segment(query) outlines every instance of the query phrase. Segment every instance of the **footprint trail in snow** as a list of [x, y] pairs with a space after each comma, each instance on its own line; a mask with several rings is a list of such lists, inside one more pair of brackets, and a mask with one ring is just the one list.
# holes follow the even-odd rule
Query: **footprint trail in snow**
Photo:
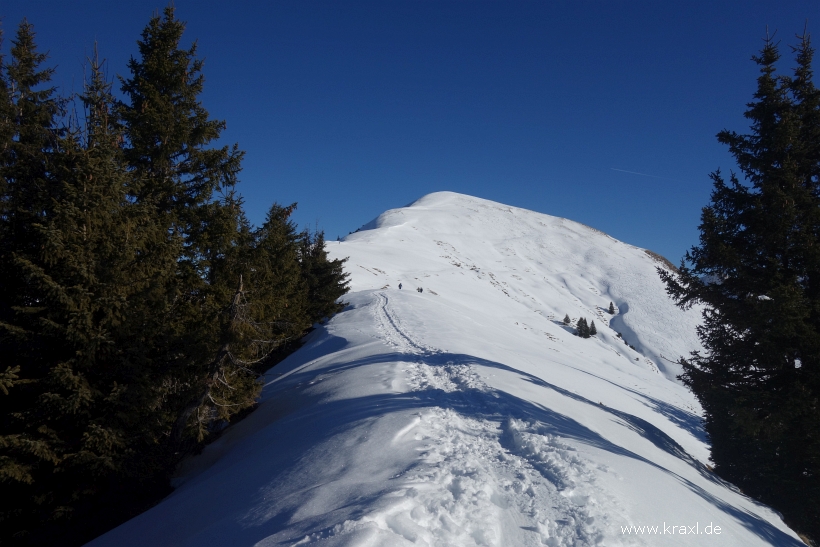
[[[582, 458], [572, 446], [546, 431], [546, 424], [518, 418], [521, 413], [501, 402], [470, 363], [440, 362], [438, 350], [421, 342], [390, 307], [388, 295], [378, 292], [374, 310], [380, 333], [386, 343], [413, 357], [404, 369], [408, 385], [413, 392], [438, 392], [441, 403], [418, 412], [407, 426], [398, 432], [394, 441], [409, 439], [416, 441], [418, 461], [400, 477], [400, 487], [389, 493], [389, 503], [355, 522], [347, 522], [344, 527], [368, 524], [377, 526], [413, 544], [435, 546], [504, 545], [504, 522], [516, 522], [520, 528], [531, 532], [529, 545], [570, 546], [598, 545], [603, 542], [609, 519], [598, 502], [608, 496], [596, 486], [593, 466]], [[469, 409], [468, 414], [452, 406]]]
[[[175, 546], [468, 547], [672, 545], [738, 547], [799, 547], [803, 544], [775, 512], [718, 479], [708, 468], [709, 448], [696, 398], [674, 378], [682, 371], [674, 360], [700, 348], [696, 333], [699, 310], [680, 310], [669, 299], [657, 271], [659, 264], [648, 252], [572, 221], [449, 192], [430, 194], [408, 206], [388, 211], [341, 241], [327, 244], [330, 258], [345, 259], [351, 287], [344, 310], [314, 330], [301, 348], [269, 372], [258, 409], [228, 429], [181, 469], [177, 490], [159, 504], [95, 541], [93, 547]], [[711, 523], [722, 528], [721, 535], [651, 537], [644, 527], [678, 524], [678, 530]], [[599, 335], [581, 340], [560, 320], [594, 319]], [[397, 290], [399, 282], [425, 290]], [[622, 531], [641, 526], [641, 534]]]

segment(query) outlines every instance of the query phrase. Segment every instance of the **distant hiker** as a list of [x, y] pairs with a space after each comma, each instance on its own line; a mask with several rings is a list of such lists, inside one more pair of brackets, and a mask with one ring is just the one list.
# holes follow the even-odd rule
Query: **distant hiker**
[[403, 289], [402, 288], [402, 284], [400, 282], [398, 286], [399, 290]]
[[419, 287], [417, 288], [417, 292], [421, 293], [423, 292], [423, 288]]

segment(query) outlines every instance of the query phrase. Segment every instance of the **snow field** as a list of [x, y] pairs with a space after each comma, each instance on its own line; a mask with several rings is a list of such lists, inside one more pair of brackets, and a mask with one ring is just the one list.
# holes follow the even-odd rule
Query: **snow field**
[[[700, 311], [681, 312], [668, 300], [656, 272], [657, 262], [643, 251], [578, 223], [443, 191], [384, 214], [341, 242], [327, 246], [332, 256], [345, 258], [353, 281], [348, 308], [311, 334], [304, 347], [269, 372], [260, 407], [182, 467], [176, 491], [159, 505], [92, 543], [96, 546], [163, 545], [373, 547], [704, 545], [728, 546], [803, 545], [772, 510], [749, 499], [708, 471], [708, 447], [695, 398], [674, 379], [679, 369], [669, 362], [700, 348], [695, 333]], [[706, 524], [711, 522], [723, 528], [720, 536], [624, 534], [622, 526]], [[599, 336], [584, 341], [560, 322], [566, 314], [595, 321]], [[618, 313], [606, 313], [611, 300]]]

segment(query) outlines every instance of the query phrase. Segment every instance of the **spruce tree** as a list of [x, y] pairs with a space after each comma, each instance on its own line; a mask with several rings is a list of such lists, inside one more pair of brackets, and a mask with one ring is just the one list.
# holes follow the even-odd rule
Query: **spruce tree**
[[[133, 492], [124, 492], [121, 487], [126, 482], [142, 483], [165, 470], [155, 452], [164, 431], [157, 427], [155, 379], [144, 366], [151, 333], [145, 331], [157, 309], [143, 297], [159, 284], [152, 241], [159, 234], [151, 210], [131, 200], [132, 179], [122, 163], [119, 131], [112, 113], [113, 99], [97, 58], [91, 61], [91, 74], [81, 99], [85, 111], [84, 124], [61, 134], [49, 152], [50, 178], [61, 198], [50, 201], [39, 219], [28, 218], [27, 234], [37, 242], [38, 253], [15, 253], [16, 276], [26, 281], [27, 302], [19, 303], [4, 326], [30, 349], [17, 366], [24, 386], [12, 389], [8, 401], [12, 406], [2, 430], [3, 462], [17, 473], [10, 477], [9, 493], [17, 492], [0, 503], [0, 518], [16, 527], [12, 532], [33, 544], [74, 543], [88, 540], [118, 518], [112, 503], [120, 507]], [[175, 273], [175, 255], [165, 255], [166, 277]], [[18, 343], [13, 336], [0, 336], [4, 350]], [[27, 457], [23, 449], [36, 447], [40, 462]]]
[[[8, 165], [10, 149], [13, 144], [14, 130], [13, 118], [14, 116], [14, 108], [11, 99], [11, 92], [6, 75], [5, 64], [5, 59], [2, 53], [2, 47], [4, 39], [4, 34], [0, 27], [0, 166]], [[8, 190], [5, 173], [0, 179], [0, 194], [4, 199], [0, 200], [0, 218], [5, 218], [6, 197]]]
[[3, 393], [0, 397], [0, 477], [4, 493], [0, 500], [0, 529], [25, 532], [28, 528], [35, 478], [49, 475], [60, 460], [62, 443], [50, 428], [30, 424], [28, 414], [39, 406], [53, 356], [66, 347], [60, 340], [51, 336], [38, 336], [43, 324], [48, 322], [47, 308], [41, 304], [43, 293], [29, 274], [36, 273], [29, 265], [40, 258], [43, 242], [41, 227], [56, 194], [53, 172], [53, 162], [60, 131], [57, 120], [62, 105], [49, 84], [53, 69], [41, 67], [47, 56], [37, 51], [33, 27], [24, 20], [19, 26], [12, 44], [10, 62], [3, 65], [2, 124], [0, 136], [3, 140], [0, 169], [1, 180], [0, 213], [0, 352], [3, 356], [2, 375]]
[[139, 41], [140, 57], [129, 62], [130, 78], [121, 81], [126, 102], [115, 102], [96, 55], [90, 64], [90, 76], [79, 99], [85, 115], [66, 127], [60, 123], [63, 102], [48, 85], [52, 70], [40, 68], [46, 57], [37, 51], [31, 26], [23, 21], [13, 43], [10, 64], [0, 63], [0, 261], [0, 433], [0, 544], [10, 537], [33, 544], [78, 544], [157, 499], [177, 462], [243, 410], [253, 406], [262, 386], [257, 378], [279, 353], [293, 348], [312, 323], [339, 311], [347, 286], [342, 260], [328, 260], [323, 233], [298, 232], [290, 219], [293, 208], [274, 205], [260, 229], [251, 228], [235, 190], [242, 154], [236, 147], [211, 148], [225, 124], [211, 119], [198, 100], [203, 81], [195, 47], [179, 49], [183, 28], [170, 7], [152, 18]]
[[592, 321], [590, 325], [589, 334], [590, 336], [594, 336], [597, 335], [597, 329], [596, 329], [594, 321]]
[[612, 301], [609, 305], [608, 312], [612, 315], [616, 314], [615, 313], [615, 309]]
[[155, 14], [143, 32], [138, 44], [140, 59], [131, 58], [128, 65], [132, 77], [122, 80], [122, 90], [129, 102], [120, 104], [120, 113], [125, 124], [128, 141], [126, 156], [132, 168], [145, 175], [146, 181], [140, 197], [154, 199], [162, 210], [175, 213], [174, 222], [189, 230], [201, 224], [199, 205], [208, 203], [216, 190], [234, 187], [243, 154], [237, 147], [208, 148], [209, 144], [218, 139], [225, 126], [225, 121], [212, 120], [198, 98], [204, 88], [203, 61], [196, 57], [196, 43], [188, 49], [180, 49], [180, 42], [186, 26], [176, 18], [173, 6], [167, 6], [161, 15]]
[[[244, 379], [242, 368], [225, 357], [241, 352], [237, 345], [238, 300], [246, 298], [241, 266], [247, 257], [246, 249], [252, 242], [239, 199], [234, 190], [243, 154], [237, 147], [210, 148], [225, 127], [225, 122], [211, 119], [198, 98], [203, 89], [202, 61], [196, 57], [196, 44], [185, 50], [179, 46], [186, 25], [175, 18], [173, 6], [151, 18], [138, 43], [140, 57], [129, 61], [130, 77], [122, 80], [122, 90], [128, 100], [118, 105], [126, 136], [125, 158], [141, 183], [135, 194], [137, 201], [154, 206], [167, 235], [167, 245], [181, 244], [175, 286], [167, 291], [172, 303], [164, 317], [168, 334], [164, 350], [158, 350], [155, 364], [173, 378], [169, 385], [182, 386], [166, 397], [169, 412], [175, 415], [171, 444], [178, 449], [187, 427], [192, 441], [202, 440], [221, 420], [251, 404], [260, 387], [254, 382], [242, 381], [228, 388], [241, 403], [225, 403], [214, 397], [212, 386], [225, 384], [231, 370]], [[195, 425], [190, 421], [195, 412], [198, 417]]]
[[727, 182], [719, 171], [712, 174], [714, 185], [711, 203], [702, 210], [700, 244], [687, 253], [678, 275], [658, 270], [671, 296], [684, 308], [698, 301], [706, 304], [699, 335], [707, 352], [683, 361], [683, 379], [703, 405], [716, 473], [738, 484], [746, 492], [779, 509], [791, 525], [817, 539], [820, 533], [816, 516], [820, 510], [820, 415], [817, 411], [820, 394], [820, 260], [817, 249], [820, 226], [818, 95], [811, 78], [812, 49], [807, 36], [803, 36], [797, 51], [797, 69], [793, 77], [775, 75], [779, 48], [769, 37], [760, 55], [754, 58], [760, 68], [757, 90], [745, 114], [751, 122], [751, 134], [721, 131], [717, 139], [728, 146], [746, 180], [742, 182], [732, 173]]
[[309, 311], [308, 284], [303, 274], [300, 258], [301, 235], [290, 218], [297, 204], [284, 207], [274, 203], [267, 213], [265, 222], [255, 233], [255, 259], [256, 281], [260, 291], [268, 291], [271, 296], [267, 304], [266, 314], [275, 324], [275, 331], [272, 336], [280, 344], [297, 339], [309, 328], [312, 322]]
[[[11, 100], [11, 93], [6, 76], [4, 56], [0, 50], [0, 171], [0, 224], [0, 253], [4, 248], [3, 242], [7, 236], [9, 213], [9, 189], [6, 170], [10, 163], [10, 151], [13, 144], [14, 130], [13, 118], [14, 114], [14, 106]], [[5, 369], [0, 365], [0, 393], [8, 395], [8, 390], [16, 384], [19, 379], [20, 365], [6, 365]], [[10, 310], [4, 310], [3, 306], [9, 304], [6, 300], [9, 295], [0, 288], [0, 327], [10, 319]], [[9, 279], [10, 271], [7, 263], [5, 268], [0, 263], [0, 278], [5, 282]], [[0, 28], [0, 47], [3, 42], [3, 32]], [[4, 335], [0, 331], [0, 341]], [[5, 255], [7, 261], [10, 255]]]
[[345, 260], [336, 259], [329, 260], [325, 247], [324, 233], [320, 231], [312, 234], [306, 229], [301, 235], [300, 256], [300, 261], [302, 268], [302, 274], [307, 284], [308, 313], [312, 323], [340, 312], [344, 305], [337, 300], [348, 292], [348, 276], [343, 269]]
[[[0, 137], [3, 146], [0, 152], [0, 189], [3, 193], [0, 203], [0, 275], [3, 281], [0, 285], [0, 321], [8, 322], [15, 313], [12, 307], [31, 299], [26, 297], [26, 283], [15, 263], [15, 257], [35, 254], [39, 246], [34, 225], [43, 220], [44, 212], [51, 204], [52, 199], [57, 197], [52, 175], [51, 159], [60, 131], [58, 119], [63, 101], [56, 97], [54, 88], [48, 86], [54, 69], [41, 67], [47, 57], [36, 49], [34, 29], [25, 19], [19, 26], [12, 44], [10, 63], [2, 65], [3, 76], [0, 80]], [[27, 345], [23, 343], [16, 351], [25, 353]], [[18, 338], [7, 330], [7, 340]]]
[[571, 322], [571, 320], [568, 314], [566, 314], [563, 320], [563, 324], [568, 326]]
[[217, 278], [232, 276], [237, 284], [229, 294], [229, 305], [223, 309], [213, 333], [221, 343], [211, 360], [205, 364], [205, 377], [214, 380], [201, 383], [192, 390], [187, 403], [179, 412], [170, 434], [171, 444], [176, 450], [185, 439], [187, 423], [195, 414], [198, 418], [194, 428], [189, 433], [198, 441], [205, 440], [213, 426], [231, 419], [231, 415], [254, 405], [261, 386], [256, 379], [265, 368], [271, 355], [302, 336], [310, 325], [307, 309], [307, 285], [302, 277], [298, 257], [298, 233], [289, 218], [295, 206], [285, 207], [273, 205], [265, 222], [258, 230], [251, 230], [244, 218], [240, 223], [237, 240], [218, 267]]
[[576, 330], [579, 337], [585, 338], [589, 338], [589, 327], [587, 322], [585, 318], [581, 317], [578, 321]]

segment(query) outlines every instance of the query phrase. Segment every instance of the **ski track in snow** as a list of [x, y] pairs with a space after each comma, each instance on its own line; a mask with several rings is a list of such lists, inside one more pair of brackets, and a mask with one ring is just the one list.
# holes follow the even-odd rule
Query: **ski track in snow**
[[592, 466], [571, 446], [556, 436], [545, 433], [545, 424], [515, 418], [513, 409], [505, 408], [470, 363], [440, 362], [435, 358], [440, 351], [423, 343], [410, 332], [391, 308], [387, 294], [377, 293], [373, 306], [379, 332], [387, 344], [413, 357], [404, 370], [411, 391], [434, 390], [446, 395], [449, 402], [456, 393], [475, 415], [489, 418], [466, 416], [444, 403], [418, 412], [412, 422], [396, 434], [395, 440], [409, 436], [421, 443], [418, 462], [401, 477], [402, 487], [389, 493], [389, 504], [354, 521], [347, 521], [324, 533], [306, 537], [303, 544], [368, 527], [375, 527], [416, 545], [437, 546], [505, 546], [502, 512], [515, 513], [512, 520], [529, 533], [526, 545], [571, 546], [582, 547], [602, 544], [611, 518], [611, 503], [606, 503], [610, 514], [605, 514], [598, 500], [610, 497], [597, 487]]

